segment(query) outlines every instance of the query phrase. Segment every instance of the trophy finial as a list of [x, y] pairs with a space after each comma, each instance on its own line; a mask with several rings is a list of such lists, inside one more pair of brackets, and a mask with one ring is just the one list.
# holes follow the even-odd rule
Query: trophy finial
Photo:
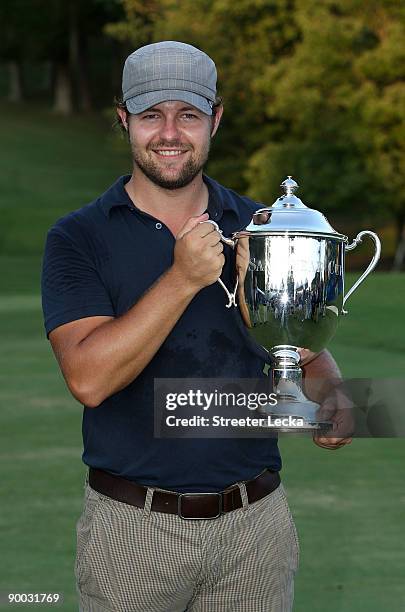
[[280, 186], [284, 189], [286, 197], [287, 196], [293, 195], [296, 190], [298, 187], [297, 181], [293, 180], [291, 175], [288, 175], [287, 179], [286, 179], [282, 182]]

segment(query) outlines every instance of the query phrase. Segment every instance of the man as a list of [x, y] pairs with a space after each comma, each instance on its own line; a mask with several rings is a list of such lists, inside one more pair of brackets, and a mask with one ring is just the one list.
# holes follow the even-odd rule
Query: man
[[[212, 140], [218, 129], [224, 108], [216, 100], [216, 70], [214, 62], [202, 51], [182, 43], [170, 41], [145, 46], [127, 57], [123, 75], [123, 103], [116, 109], [123, 127], [128, 133], [133, 159], [133, 175], [122, 177], [97, 200], [59, 220], [48, 234], [43, 270], [43, 300], [46, 330], [70, 391], [84, 406], [83, 428], [84, 462], [90, 467], [83, 513], [78, 523], [76, 573], [81, 610], [177, 612], [190, 611], [290, 611], [293, 597], [293, 577], [298, 565], [298, 545], [295, 528], [279, 478], [281, 462], [276, 439], [154, 439], [153, 434], [153, 383], [155, 378], [220, 377], [263, 377], [263, 351], [248, 338], [237, 309], [226, 310], [223, 290], [216, 281], [220, 276], [229, 287], [233, 279], [231, 264], [211, 219], [228, 235], [247, 225], [258, 204], [229, 190], [202, 174]], [[306, 377], [339, 374], [331, 357], [325, 352], [306, 365]], [[332, 448], [347, 442], [338, 438], [317, 441]]]

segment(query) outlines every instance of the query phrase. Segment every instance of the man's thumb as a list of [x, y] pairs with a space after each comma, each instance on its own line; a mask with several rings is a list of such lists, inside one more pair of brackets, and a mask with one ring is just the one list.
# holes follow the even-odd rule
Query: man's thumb
[[176, 239], [180, 239], [181, 238], [195, 227], [201, 222], [208, 220], [210, 214], [206, 213], [202, 213], [204, 214], [198, 216], [189, 218], [179, 232], [176, 237]]

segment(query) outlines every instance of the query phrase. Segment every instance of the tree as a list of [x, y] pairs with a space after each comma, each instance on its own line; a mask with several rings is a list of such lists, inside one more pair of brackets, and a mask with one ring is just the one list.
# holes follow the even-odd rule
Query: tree
[[85, 3], [78, 0], [48, 0], [48, 26], [43, 49], [43, 54], [54, 59], [55, 73], [55, 110], [64, 113], [72, 111], [74, 107], [82, 111], [87, 112], [93, 109], [91, 86], [89, 80], [89, 45], [92, 38], [102, 36], [103, 29], [106, 23], [115, 18], [119, 18], [122, 14], [121, 3], [117, 0], [91, 0]]
[[389, 1], [382, 2], [347, 0], [338, 3], [307, 0], [297, 6], [296, 17], [301, 33], [301, 39], [290, 56], [284, 58], [264, 72], [260, 85], [268, 100], [267, 115], [276, 127], [270, 142], [262, 145], [251, 158], [248, 174], [251, 195], [264, 198], [274, 190], [284, 168], [298, 176], [305, 185], [305, 200], [322, 203], [322, 209], [356, 211], [360, 215], [372, 211], [376, 218], [393, 214], [397, 225], [397, 267], [405, 248], [399, 237], [404, 234], [405, 206], [404, 174], [405, 150], [404, 131], [405, 127], [404, 58], [405, 23], [402, 5]]
[[25, 62], [51, 62], [53, 68], [54, 110], [63, 114], [70, 114], [75, 108], [82, 111], [90, 111], [93, 105], [91, 87], [89, 79], [89, 47], [93, 40], [102, 38], [104, 25], [113, 19], [118, 19], [122, 14], [121, 0], [91, 0], [84, 2], [77, 0], [4, 0], [0, 4], [0, 17], [4, 25], [2, 38], [0, 42], [0, 58], [8, 62], [10, 77], [10, 98], [14, 100], [22, 100], [23, 95], [22, 80], [22, 68]]
[[121, 0], [122, 7], [124, 11], [123, 20], [106, 24], [105, 28], [105, 32], [114, 38], [137, 47], [147, 44], [153, 41], [156, 23], [164, 8], [164, 3], [159, 0], [150, 0], [146, 3], [141, 0]]
[[370, 153], [367, 158], [367, 165], [379, 184], [383, 203], [394, 217], [396, 230], [396, 249], [393, 268], [399, 271], [403, 266], [405, 259], [405, 42], [405, 8], [403, 3], [389, 2], [374, 7], [374, 11], [368, 15], [375, 35], [379, 43], [358, 59], [356, 66], [362, 78], [362, 86], [358, 93], [361, 114], [368, 140]]
[[26, 0], [3, 0], [0, 4], [0, 22], [2, 25], [2, 35], [0, 39], [0, 59], [7, 65], [9, 76], [9, 100], [13, 102], [22, 102], [24, 98], [24, 88], [22, 70], [22, 64], [25, 57], [29, 56], [32, 49], [32, 32], [38, 28], [41, 22], [41, 18], [37, 11], [30, 10], [30, 3]]

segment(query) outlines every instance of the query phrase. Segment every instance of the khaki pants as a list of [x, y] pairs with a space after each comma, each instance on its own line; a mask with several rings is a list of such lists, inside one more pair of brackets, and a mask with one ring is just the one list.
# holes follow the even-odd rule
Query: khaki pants
[[244, 484], [240, 484], [244, 507], [212, 520], [185, 520], [175, 515], [150, 511], [153, 490], [149, 488], [144, 509], [140, 509], [111, 499], [93, 490], [86, 483], [84, 509], [77, 525], [77, 555], [75, 569], [81, 612], [105, 611], [118, 612], [291, 612], [293, 601], [293, 578], [298, 566], [299, 548], [296, 531], [282, 485], [258, 502], [248, 506]]

